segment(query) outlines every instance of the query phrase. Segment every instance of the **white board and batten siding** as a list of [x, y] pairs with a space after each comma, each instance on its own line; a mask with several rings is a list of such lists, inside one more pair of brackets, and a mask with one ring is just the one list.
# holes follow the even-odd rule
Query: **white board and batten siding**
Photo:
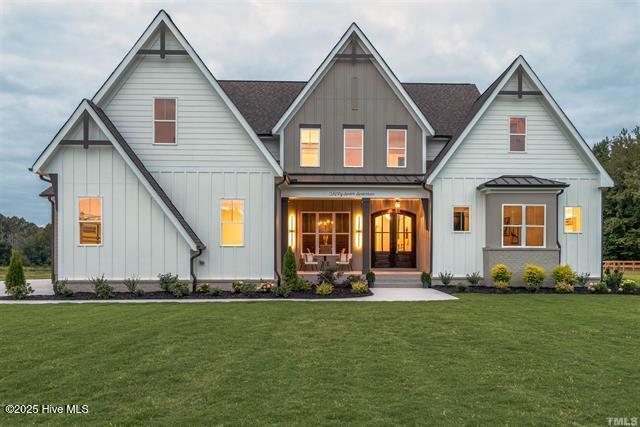
[[[195, 263], [195, 272], [199, 280], [270, 279], [274, 278], [274, 170], [224, 102], [205, 78], [189, 56], [168, 56], [161, 60], [158, 55], [147, 55], [137, 58], [123, 81], [101, 104], [106, 113], [191, 226], [207, 247]], [[222, 198], [241, 199], [245, 202], [244, 247], [221, 247], [220, 242], [220, 202]], [[177, 145], [153, 145], [153, 104], [155, 96], [177, 98]], [[167, 49], [178, 49], [182, 48], [171, 34], [167, 32]], [[157, 48], [159, 43], [156, 35], [149, 48]]]
[[[601, 211], [600, 176], [551, 111], [545, 100], [538, 96], [526, 96], [520, 99], [514, 96], [498, 96], [481, 117], [433, 182], [434, 200], [434, 245], [433, 249], [434, 273], [449, 271], [460, 277], [475, 271], [483, 272], [482, 249], [485, 244], [485, 216], [484, 196], [476, 189], [480, 184], [502, 175], [531, 175], [566, 182], [570, 185], [560, 197], [558, 206], [559, 212], [558, 226], [562, 263], [569, 263], [577, 272], [588, 272], [595, 277], [600, 276], [601, 246]], [[526, 153], [508, 153], [509, 129], [508, 120], [510, 116], [527, 117], [527, 136]], [[582, 234], [565, 234], [563, 224], [564, 206], [582, 206]], [[471, 233], [453, 233], [452, 228], [452, 206], [471, 206]], [[525, 90], [532, 89], [531, 83], [525, 78], [522, 84]], [[515, 77], [507, 83], [506, 89], [515, 87]]]

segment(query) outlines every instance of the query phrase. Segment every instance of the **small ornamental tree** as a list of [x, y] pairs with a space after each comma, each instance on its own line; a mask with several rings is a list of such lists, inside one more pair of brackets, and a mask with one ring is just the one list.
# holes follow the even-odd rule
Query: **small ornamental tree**
[[22, 258], [20, 252], [15, 249], [12, 253], [11, 258], [8, 270], [5, 279], [5, 286], [7, 291], [14, 287], [21, 286], [25, 286], [26, 282], [22, 264]]
[[289, 247], [283, 257], [283, 279], [284, 283], [291, 285], [295, 284], [298, 278], [297, 271], [297, 267], [296, 263], [295, 256], [291, 247]]

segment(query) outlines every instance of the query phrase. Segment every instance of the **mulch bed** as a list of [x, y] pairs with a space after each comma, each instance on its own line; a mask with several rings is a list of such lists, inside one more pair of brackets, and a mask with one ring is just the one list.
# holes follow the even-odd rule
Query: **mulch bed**
[[[497, 294], [530, 294], [534, 293], [524, 286], [516, 286], [501, 290], [491, 286], [466, 286], [464, 293], [474, 293]], [[461, 293], [455, 285], [444, 286], [442, 285], [433, 285], [432, 288], [448, 294], [456, 294]], [[574, 294], [612, 295], [624, 295], [619, 292], [615, 293], [605, 294], [590, 293], [587, 287], [574, 287]], [[540, 287], [535, 293], [542, 294], [555, 294], [553, 287]]]

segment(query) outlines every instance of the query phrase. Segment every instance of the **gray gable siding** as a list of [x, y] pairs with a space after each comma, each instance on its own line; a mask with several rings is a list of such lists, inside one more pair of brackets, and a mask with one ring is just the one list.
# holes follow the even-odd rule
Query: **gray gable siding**
[[[285, 129], [285, 138], [284, 169], [289, 173], [371, 173], [410, 174], [423, 173], [422, 131], [400, 100], [372, 63], [368, 61], [354, 63], [347, 61], [339, 61], [334, 63], [315, 89], [296, 113]], [[301, 124], [321, 124], [320, 168], [300, 168], [299, 129]], [[343, 125], [364, 125], [365, 130], [364, 143], [364, 168], [345, 168], [343, 157]], [[386, 168], [386, 129], [387, 125], [407, 125], [407, 168]], [[357, 77], [358, 110], [352, 109], [352, 85], [353, 77]]]

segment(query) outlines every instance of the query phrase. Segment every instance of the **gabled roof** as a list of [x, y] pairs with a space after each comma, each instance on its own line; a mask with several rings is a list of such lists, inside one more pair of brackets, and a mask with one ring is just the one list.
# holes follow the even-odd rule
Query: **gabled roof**
[[[258, 135], [270, 135], [276, 123], [302, 90], [307, 82], [297, 81], [254, 81], [232, 80], [218, 80], [219, 84], [231, 99]], [[403, 87], [435, 129], [436, 135], [445, 136], [452, 136], [461, 125], [467, 113], [480, 94], [474, 84], [426, 83], [402, 83]]]
[[399, 98], [421, 127], [432, 135], [434, 135], [435, 131], [422, 112], [408, 94], [402, 85], [381, 56], [356, 23], [352, 23], [333, 49], [314, 73], [310, 79], [272, 129], [272, 134], [277, 134], [289, 121], [311, 93], [330, 68], [337, 54], [343, 50], [350, 41], [352, 36], [356, 36], [366, 49], [373, 57], [374, 63]]
[[273, 168], [277, 174], [281, 176], [284, 173], [279, 165], [260, 141], [258, 137], [246, 120], [218, 83], [213, 75], [174, 23], [171, 18], [164, 10], [160, 10], [159, 12], [124, 58], [93, 97], [92, 100], [95, 104], [100, 105], [120, 78], [128, 69], [130, 65], [136, 58], [138, 50], [144, 46], [159, 27], [164, 24], [169, 30], [194, 62], [197, 67], [205, 78], [227, 106], [267, 161]]
[[596, 158], [586, 142], [553, 98], [521, 54], [511, 64], [485, 91], [473, 105], [459, 129], [436, 157], [429, 167], [427, 181], [430, 185], [441, 170], [498, 94], [520, 66], [527, 74], [551, 108], [569, 132], [585, 155], [600, 174], [600, 187], [612, 187], [614, 182]]
[[478, 186], [477, 189], [481, 190], [487, 188], [529, 188], [533, 189], [538, 188], [564, 188], [569, 186], [569, 184], [559, 181], [527, 175], [504, 175], [488, 181]]
[[192, 249], [202, 249], [206, 247], [155, 179], [129, 145], [102, 109], [91, 101], [84, 99], [45, 150], [36, 161], [31, 170], [38, 172], [54, 154], [56, 149], [65, 136], [70, 131], [86, 111], [110, 142], [115, 150], [119, 153], [145, 187]]

